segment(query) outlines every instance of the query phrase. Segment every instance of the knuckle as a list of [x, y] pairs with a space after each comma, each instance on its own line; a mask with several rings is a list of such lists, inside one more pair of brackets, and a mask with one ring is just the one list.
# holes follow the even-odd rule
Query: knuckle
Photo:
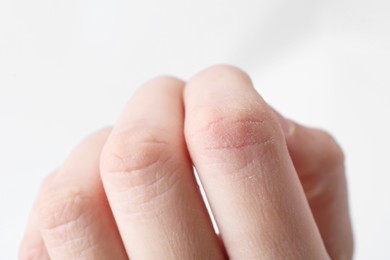
[[251, 84], [251, 80], [248, 74], [244, 71], [237, 67], [229, 65], [222, 64], [218, 64], [208, 68], [198, 74], [195, 78], [202, 78], [211, 79], [209, 78], [217, 79], [221, 78], [220, 79], [232, 81], [246, 82]]
[[50, 174], [44, 178], [40, 185], [40, 191], [43, 191], [49, 188], [51, 184], [55, 178], [59, 169], [58, 169], [54, 171]]
[[197, 128], [190, 129], [187, 138], [190, 144], [200, 151], [199, 153], [204, 163], [220, 167], [227, 175], [240, 173], [240, 177], [243, 173], [250, 172], [250, 167], [256, 167], [256, 159], [252, 156], [255, 153], [261, 156], [269, 157], [277, 152], [284, 139], [283, 134], [280, 129], [278, 123], [272, 113], [267, 109], [261, 109], [258, 105], [249, 103], [230, 110], [225, 108], [209, 108], [198, 110], [200, 120]]
[[161, 201], [160, 198], [171, 189], [178, 178], [177, 170], [179, 165], [175, 165], [172, 159], [172, 148], [166, 140], [163, 132], [156, 133], [156, 131], [145, 130], [144, 128], [135, 128], [124, 133], [112, 136], [104, 149], [101, 159], [101, 170], [103, 182], [108, 189], [118, 195], [117, 203], [122, 204], [118, 207], [127, 213], [136, 210], [133, 205], [148, 204], [156, 200]]
[[155, 88], [156, 86], [178, 84], [182, 85], [184, 82], [181, 80], [173, 76], [169, 75], [161, 75], [152, 79], [148, 82], [140, 87], [141, 88], [148, 88], [150, 87]]
[[341, 147], [337, 142], [335, 138], [329, 133], [325, 131], [321, 130], [320, 131], [324, 145], [323, 156], [322, 161], [327, 165], [331, 166], [336, 166], [343, 165], [345, 160], [345, 155]]
[[101, 136], [108, 137], [108, 136], [111, 132], [112, 131], [112, 127], [110, 126], [107, 126], [103, 127], [99, 129], [95, 132], [91, 134], [92, 138], [94, 136]]
[[143, 128], [133, 128], [125, 132], [112, 135], [104, 148], [101, 157], [101, 168], [102, 172], [113, 173], [135, 173], [139, 171], [143, 171], [154, 166], [166, 157], [167, 151], [169, 149], [169, 145], [162, 136], [162, 133], [156, 133], [158, 130], [150, 130]]
[[40, 221], [41, 232], [44, 237], [49, 238], [51, 244], [50, 246], [52, 251], [59, 255], [72, 255], [76, 256], [85, 253], [96, 244], [96, 237], [91, 235], [91, 230], [95, 228], [94, 223], [98, 214], [93, 210], [98, 208], [93, 198], [86, 196], [77, 188], [58, 188], [48, 190], [41, 195], [38, 204], [38, 214]]
[[273, 141], [280, 135], [278, 125], [272, 115], [267, 110], [263, 110], [251, 105], [245, 105], [238, 109], [236, 108], [230, 110], [225, 108], [208, 108], [199, 110], [199, 118], [203, 118], [198, 127], [192, 131], [189, 135], [193, 142], [201, 144], [204, 150], [223, 150], [227, 151], [244, 150], [252, 147], [265, 146]]
[[50, 250], [51, 254], [61, 257], [79, 257], [89, 253], [99, 242], [98, 238], [99, 234], [94, 233], [97, 227], [97, 218], [101, 216], [100, 211], [101, 201], [99, 196], [95, 197], [96, 194], [89, 194], [84, 187], [75, 183], [69, 183], [63, 177], [68, 173], [64, 168], [57, 171], [57, 178], [53, 179], [49, 178], [48, 182], [45, 182], [39, 193], [37, 204], [37, 212], [39, 223], [40, 231], [45, 241], [51, 241], [46, 245]]
[[[183, 88], [184, 86], [184, 82], [178, 78], [168, 75], [161, 75], [153, 78], [138, 87], [137, 92], [150, 91], [155, 91], [162, 88], [162, 89], [167, 90], [173, 88], [178, 88], [176, 87]], [[131, 101], [132, 100], [128, 101], [131, 102]]]
[[41, 222], [41, 227], [46, 230], [61, 230], [66, 231], [75, 226], [76, 222], [84, 219], [85, 209], [89, 207], [92, 199], [82, 194], [81, 191], [76, 188], [56, 188], [54, 189], [48, 189], [41, 194], [38, 203], [38, 212]]

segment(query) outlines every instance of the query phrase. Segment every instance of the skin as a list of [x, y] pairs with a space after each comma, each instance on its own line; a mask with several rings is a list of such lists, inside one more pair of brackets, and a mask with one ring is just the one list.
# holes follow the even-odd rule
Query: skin
[[[353, 241], [348, 206], [343, 152], [330, 134], [320, 130], [305, 127], [284, 118], [267, 104], [256, 91], [248, 75], [235, 67], [219, 65], [200, 72], [187, 82], [166, 76], [153, 79], [142, 86], [126, 106], [114, 127], [101, 130], [86, 138], [71, 154], [64, 164], [44, 181], [33, 209], [20, 249], [20, 259], [288, 259], [352, 259]], [[215, 232], [194, 176], [194, 165], [204, 188], [220, 232]]]

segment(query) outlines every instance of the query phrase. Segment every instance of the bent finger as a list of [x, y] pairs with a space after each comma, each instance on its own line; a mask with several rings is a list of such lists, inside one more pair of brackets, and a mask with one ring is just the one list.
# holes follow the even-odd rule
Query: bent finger
[[276, 118], [268, 106], [255, 90], [248, 76], [238, 69], [228, 66], [216, 66], [202, 72], [189, 81], [186, 87], [184, 96], [186, 113], [185, 134], [191, 157], [197, 170], [209, 200], [229, 256], [233, 259], [322, 259], [327, 258], [327, 254], [311, 213], [289, 155], [282, 131]]
[[344, 168], [344, 156], [340, 147], [332, 136], [323, 130], [305, 127], [299, 124], [283, 118], [278, 112], [276, 112], [282, 125], [289, 128], [285, 135], [290, 155], [297, 171], [314, 217], [328, 252], [332, 259], [352, 259], [353, 251], [353, 238], [348, 203], [348, 198], [345, 171]]
[[[21, 260], [36, 259], [49, 260], [50, 258], [41, 235], [40, 231], [39, 222], [39, 215], [37, 202], [35, 202], [32, 208], [27, 225], [26, 229], [19, 247], [19, 259]], [[49, 184], [51, 180], [54, 177], [55, 173], [53, 173], [46, 178], [43, 182], [41, 186], [45, 186]]]
[[81, 257], [87, 259], [128, 259], [110, 209], [101, 183], [98, 165], [100, 151], [111, 129], [107, 129], [98, 132], [86, 139], [74, 150], [55, 176], [41, 191], [38, 201], [39, 221], [40, 231], [51, 259], [72, 259]]
[[223, 252], [213, 228], [195, 180], [183, 137], [183, 111], [182, 98], [183, 82], [170, 77], [160, 77], [150, 81], [141, 87], [130, 101], [114, 128], [102, 152], [101, 159], [101, 173], [105, 189], [127, 251], [131, 259], [223, 259]]

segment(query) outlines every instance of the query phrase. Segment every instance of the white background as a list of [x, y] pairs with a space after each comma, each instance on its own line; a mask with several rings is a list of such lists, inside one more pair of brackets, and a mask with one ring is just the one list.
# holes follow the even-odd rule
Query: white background
[[342, 145], [346, 153], [351, 206], [356, 243], [356, 259], [390, 259], [389, 241], [390, 227], [390, 152], [389, 121], [390, 101], [390, 2], [386, 0], [330, 0], [326, 1], [312, 0], [255, 0], [145, 0], [141, 1], [109, 0], [0, 0], [0, 259], [15, 259], [18, 245], [23, 232], [29, 211], [42, 178], [59, 165], [75, 145], [85, 136], [96, 129], [113, 123], [127, 100], [141, 83], [160, 74], [171, 74], [186, 79], [201, 69], [216, 63], [229, 63], [239, 66], [249, 73], [263, 97], [288, 117], [309, 125], [321, 127], [331, 131]]

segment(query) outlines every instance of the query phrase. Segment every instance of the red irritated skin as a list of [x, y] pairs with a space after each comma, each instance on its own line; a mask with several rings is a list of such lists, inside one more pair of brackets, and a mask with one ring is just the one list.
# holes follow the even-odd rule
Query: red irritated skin
[[[217, 65], [202, 71], [186, 82], [167, 76], [158, 77], [145, 83], [130, 100], [113, 128], [103, 129], [91, 135], [76, 148], [60, 168], [43, 183], [20, 247], [20, 259], [71, 259], [76, 258], [101, 259], [352, 259], [353, 241], [349, 215], [343, 154], [339, 146], [329, 134], [317, 129], [308, 128], [286, 119], [268, 105], [256, 91], [248, 75], [236, 67]], [[197, 170], [220, 231], [216, 235], [194, 176], [193, 165]]]

